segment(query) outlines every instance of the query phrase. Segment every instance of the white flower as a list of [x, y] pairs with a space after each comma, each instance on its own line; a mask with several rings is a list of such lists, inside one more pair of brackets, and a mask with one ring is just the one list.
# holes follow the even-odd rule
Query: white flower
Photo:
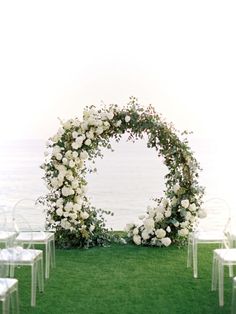
[[125, 122], [127, 122], [127, 123], [131, 120], [130, 116], [126, 115], [125, 118]]
[[143, 223], [145, 228], [145, 229], [150, 230], [152, 230], [154, 227], [154, 220], [152, 218], [149, 218], [145, 219]]
[[193, 212], [197, 211], [196, 210], [196, 205], [197, 204], [193, 203], [189, 205], [189, 210]]
[[86, 135], [87, 139], [93, 139], [94, 137], [94, 135], [92, 131], [88, 131], [90, 132], [86, 132]]
[[171, 243], [171, 239], [169, 237], [165, 237], [160, 240], [165, 247], [166, 245], [166, 247], [170, 245]]
[[78, 136], [78, 132], [74, 131], [72, 133], [72, 137], [75, 138], [79, 137]]
[[64, 157], [62, 160], [63, 164], [66, 165], [68, 164], [68, 159]]
[[82, 143], [80, 143], [76, 141], [77, 142], [73, 142], [72, 144], [72, 148], [76, 150], [82, 146]]
[[67, 219], [62, 219], [61, 222], [61, 227], [67, 230], [71, 228], [71, 226], [70, 221], [69, 223]]
[[75, 157], [75, 160], [78, 156], [78, 152], [77, 151], [73, 151], [72, 155], [74, 159]]
[[55, 156], [57, 160], [61, 160], [62, 158], [63, 157], [61, 153], [57, 153]]
[[92, 232], [93, 232], [93, 231], [95, 228], [94, 224], [93, 226], [92, 224], [89, 228], [89, 231]]
[[86, 151], [82, 151], [80, 154], [80, 158], [83, 160], [86, 160], [88, 157], [88, 153]]
[[189, 204], [190, 204], [188, 199], [183, 200], [181, 202], [181, 206], [186, 209], [187, 207], [188, 209]]
[[62, 216], [63, 214], [63, 212], [61, 208], [59, 208], [56, 210], [56, 214], [59, 216]]
[[177, 198], [175, 197], [173, 197], [171, 201], [171, 205], [175, 206], [177, 203]]
[[92, 142], [90, 141], [92, 140], [88, 139], [85, 141], [85, 145], [90, 146]]
[[79, 185], [79, 184], [78, 180], [74, 180], [71, 182], [72, 188], [77, 189], [77, 188]]
[[171, 216], [171, 214], [172, 214], [170, 209], [168, 209], [165, 213], [165, 217], [167, 217], [167, 218]]
[[155, 219], [157, 222], [162, 220], [164, 217], [164, 215], [162, 213], [158, 212], [157, 211], [155, 218]]
[[82, 207], [82, 205], [78, 203], [77, 203], [73, 205], [73, 210], [76, 211], [80, 211]]
[[174, 185], [173, 190], [175, 194], [177, 194], [180, 188], [180, 185], [178, 183]]
[[133, 237], [133, 241], [136, 245], [140, 245], [141, 243], [141, 237], [138, 235], [134, 235]]
[[114, 113], [111, 111], [107, 113], [107, 118], [110, 120], [112, 120], [114, 116]]
[[67, 211], [68, 211], [72, 210], [73, 206], [73, 203], [71, 202], [67, 202], [65, 206], [64, 205], [64, 210]]
[[110, 125], [111, 124], [107, 121], [105, 121], [104, 124], [105, 128], [108, 129], [109, 129]]
[[162, 229], [158, 229], [155, 231], [155, 235], [158, 237], [156, 238], [164, 238], [166, 234], [166, 231], [165, 230], [161, 228]]
[[70, 160], [69, 163], [69, 167], [72, 168], [75, 166], [75, 162], [72, 160]]
[[189, 231], [187, 228], [185, 228], [178, 230], [179, 237], [180, 236], [184, 237], [188, 235]]
[[101, 134], [102, 134], [104, 130], [103, 129], [101, 126], [99, 126], [96, 131], [96, 134], [100, 135]]
[[90, 215], [86, 212], [81, 212], [80, 215], [83, 220], [86, 220], [89, 216]]
[[148, 230], [144, 229], [142, 233], [142, 237], [144, 241], [145, 240], [149, 239], [150, 235], [149, 237], [149, 233]]
[[139, 232], [138, 228], [137, 227], [133, 229], [133, 235], [137, 235]]
[[122, 121], [120, 120], [118, 120], [116, 124], [116, 127], [119, 127], [121, 125]]
[[171, 231], [171, 229], [169, 225], [166, 229], [166, 230], [169, 234]]
[[63, 205], [63, 200], [64, 199], [61, 198], [57, 199], [56, 204], [57, 207], [59, 207]]

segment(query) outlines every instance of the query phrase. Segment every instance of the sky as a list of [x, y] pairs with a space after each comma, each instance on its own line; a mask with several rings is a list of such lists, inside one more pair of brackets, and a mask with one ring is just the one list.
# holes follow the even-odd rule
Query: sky
[[[234, 108], [236, 103], [236, 46], [235, 41], [236, 19], [236, 1], [201, 0], [195, 1], [122, 0], [56, 1], [51, 0], [9, 1], [0, 1], [0, 140], [17, 139], [47, 139], [56, 133], [59, 126], [58, 118], [65, 120], [69, 118], [80, 117], [85, 106], [115, 103], [123, 107], [128, 101], [130, 96], [136, 96], [140, 103], [145, 106], [152, 104], [169, 122], [173, 122], [177, 129], [193, 131], [193, 139], [210, 141], [211, 145], [205, 148], [212, 157], [204, 166], [209, 180], [219, 180], [219, 191], [233, 186], [234, 180], [235, 137], [236, 129]], [[200, 162], [203, 156], [198, 152]]]
[[59, 126], [58, 117], [62, 120], [79, 116], [86, 105], [96, 105], [116, 103], [121, 106], [126, 104], [131, 96], [137, 97], [140, 103], [146, 106], [151, 103], [168, 121], [172, 121], [180, 131], [186, 129], [193, 131], [196, 137], [217, 138], [233, 137], [234, 122], [236, 57], [235, 32], [236, 26], [234, 1], [151, 1], [114, 0], [86, 1], [26, 1], [0, 1], [0, 83], [1, 89], [0, 98], [1, 110], [0, 139], [15, 138], [39, 138], [46, 139], [56, 132]]

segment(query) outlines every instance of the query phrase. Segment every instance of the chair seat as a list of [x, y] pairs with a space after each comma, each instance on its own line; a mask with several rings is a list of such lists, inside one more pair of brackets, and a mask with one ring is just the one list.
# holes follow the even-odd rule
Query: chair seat
[[204, 231], [198, 231], [197, 233], [196, 231], [194, 238], [198, 240], [199, 241], [203, 241], [207, 242], [208, 241], [213, 243], [213, 242], [217, 243], [223, 241], [225, 238], [225, 236], [223, 232], [219, 231], [208, 231], [210, 232]]
[[0, 231], [0, 240], [3, 241], [4, 241], [15, 236], [17, 234], [14, 232], [4, 231]]
[[0, 298], [4, 297], [6, 293], [14, 287], [17, 283], [18, 282], [17, 279], [11, 278], [0, 278]]
[[13, 248], [2, 249], [0, 252], [0, 262], [7, 262], [18, 263], [23, 262], [30, 263], [36, 259], [36, 258], [42, 254], [42, 250], [24, 249], [21, 247], [15, 247]]
[[217, 254], [220, 259], [225, 262], [230, 263], [235, 262], [236, 264], [236, 249], [216, 249], [215, 248], [214, 253]]
[[54, 234], [50, 232], [20, 232], [18, 236], [16, 238], [17, 241], [22, 242], [43, 242], [47, 241], [51, 238], [53, 238]]

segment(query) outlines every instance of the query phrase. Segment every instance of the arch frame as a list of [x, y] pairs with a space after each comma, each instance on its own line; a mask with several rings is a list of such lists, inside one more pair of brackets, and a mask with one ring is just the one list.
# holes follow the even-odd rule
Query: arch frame
[[137, 245], [168, 246], [172, 243], [182, 244], [186, 242], [187, 236], [191, 232], [201, 206], [204, 190], [198, 182], [200, 166], [189, 146], [187, 138], [188, 132], [185, 131], [181, 133], [175, 129], [172, 123], [167, 123], [160, 114], [157, 114], [153, 106], [143, 107], [139, 104], [136, 98], [131, 97], [129, 103], [121, 109], [118, 105], [101, 106], [98, 110], [95, 106], [85, 107], [83, 114], [83, 119], [70, 119], [64, 122], [60, 120], [61, 126], [55, 135], [48, 140], [44, 163], [41, 167], [45, 172], [44, 179], [48, 189], [48, 194], [40, 199], [46, 207], [46, 220], [47, 228], [55, 230], [57, 246], [66, 248], [73, 247], [89, 247], [106, 243], [111, 239], [105, 224], [104, 214], [111, 213], [92, 206], [86, 194], [87, 188], [86, 173], [95, 171], [95, 169], [87, 167], [86, 160], [90, 160], [94, 164], [97, 157], [102, 157], [102, 148], [112, 149], [110, 139], [115, 138], [117, 142], [126, 131], [129, 135], [129, 140], [133, 141], [147, 135], [147, 147], [156, 149], [158, 157], [162, 156], [168, 172], [165, 176], [165, 189], [162, 196], [153, 200], [154, 205], [148, 207], [145, 215], [141, 219], [140, 224], [127, 224], [126, 230], [130, 240]]

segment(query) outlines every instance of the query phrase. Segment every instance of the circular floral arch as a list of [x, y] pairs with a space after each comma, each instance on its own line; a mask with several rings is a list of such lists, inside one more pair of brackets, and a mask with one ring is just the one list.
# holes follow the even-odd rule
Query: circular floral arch
[[105, 226], [104, 211], [92, 207], [86, 195], [87, 186], [86, 173], [94, 170], [86, 168], [86, 159], [91, 160], [94, 164], [96, 157], [102, 156], [101, 147], [111, 148], [110, 139], [114, 138], [118, 141], [126, 131], [129, 135], [129, 140], [135, 140], [142, 137], [146, 134], [148, 139], [147, 146], [156, 149], [158, 156], [162, 156], [168, 169], [165, 179], [166, 188], [163, 196], [155, 199], [153, 207], [149, 206], [139, 225], [127, 224], [128, 237], [137, 245], [168, 246], [172, 243], [180, 244], [184, 243], [199, 213], [203, 189], [198, 183], [198, 173], [200, 168], [189, 146], [186, 138], [180, 139], [188, 133], [186, 131], [180, 134], [172, 125], [165, 122], [152, 106], [145, 108], [139, 105], [136, 98], [131, 98], [127, 106], [120, 108], [116, 105], [104, 106], [98, 109], [93, 106], [84, 109], [82, 122], [77, 118], [62, 122], [57, 134], [50, 139], [47, 145], [46, 159], [42, 167], [45, 171], [44, 179], [50, 192], [42, 200], [47, 206], [47, 227], [55, 229], [56, 242], [59, 247], [87, 247], [104, 244], [109, 238], [109, 233]]

